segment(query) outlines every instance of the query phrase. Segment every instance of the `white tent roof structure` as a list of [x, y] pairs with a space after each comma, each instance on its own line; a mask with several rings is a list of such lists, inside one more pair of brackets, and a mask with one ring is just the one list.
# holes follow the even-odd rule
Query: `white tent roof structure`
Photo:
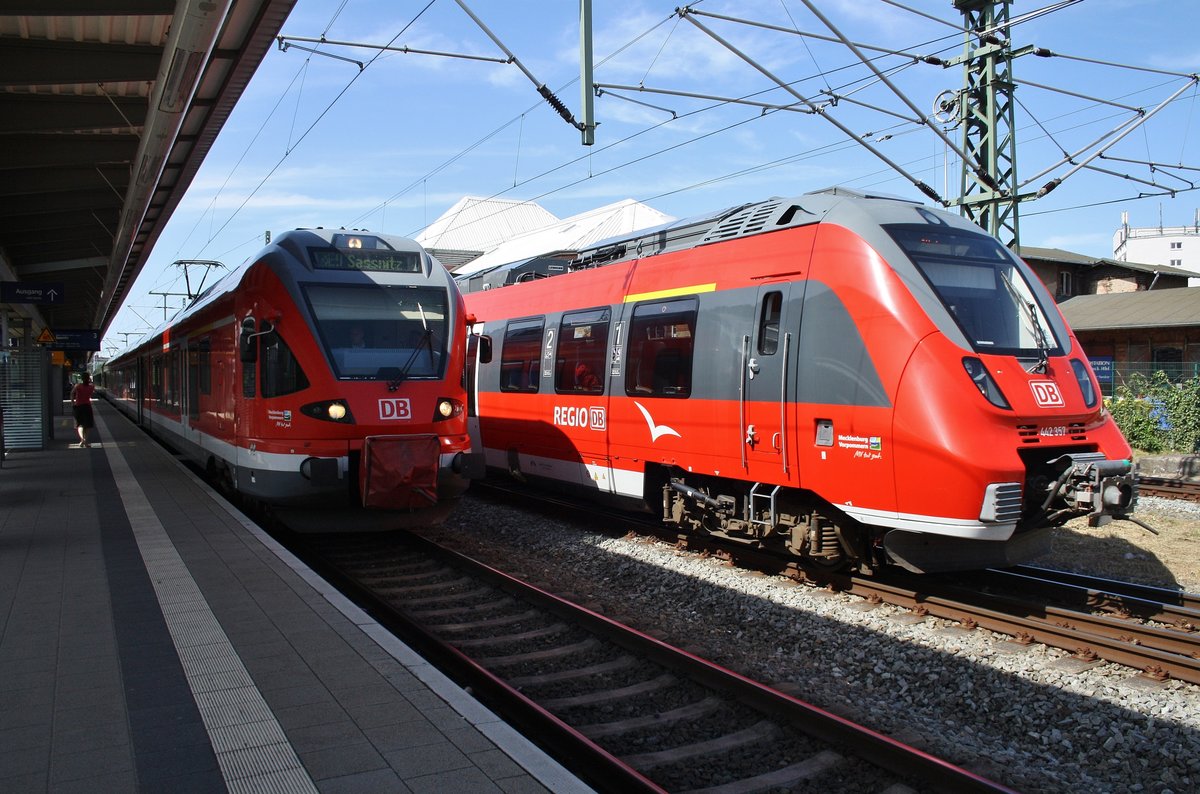
[[[637, 201], [627, 199], [560, 220], [535, 203], [467, 197], [457, 203], [415, 239], [462, 276], [490, 267], [536, 256], [572, 253], [604, 239], [669, 222], [675, 219]], [[438, 252], [480, 252], [477, 256], [455, 268], [451, 261], [456, 257]]]
[[557, 222], [558, 218], [536, 203], [523, 201], [467, 196], [458, 201], [416, 237], [416, 241], [428, 249], [442, 249], [480, 252], [490, 250], [507, 239]]

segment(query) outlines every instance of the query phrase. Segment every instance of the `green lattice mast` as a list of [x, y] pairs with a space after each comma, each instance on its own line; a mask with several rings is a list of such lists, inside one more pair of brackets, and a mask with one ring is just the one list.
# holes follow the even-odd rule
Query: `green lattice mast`
[[962, 13], [966, 31], [963, 56], [948, 63], [964, 66], [964, 84], [958, 104], [958, 116], [962, 131], [963, 149], [979, 167], [975, 168], [965, 161], [961, 173], [960, 197], [948, 203], [961, 205], [963, 214], [1014, 250], [1019, 250], [1015, 123], [1012, 68], [1013, 55], [1008, 38], [1010, 0], [953, 0], [954, 7]]

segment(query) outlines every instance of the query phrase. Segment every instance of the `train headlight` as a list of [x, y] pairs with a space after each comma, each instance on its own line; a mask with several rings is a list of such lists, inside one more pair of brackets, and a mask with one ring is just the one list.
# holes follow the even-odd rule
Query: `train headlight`
[[1081, 391], [1086, 406], [1090, 408], [1095, 407], [1098, 399], [1097, 391], [1095, 387], [1087, 366], [1081, 361], [1077, 359], [1071, 359], [1070, 363]]
[[300, 410], [304, 415], [318, 420], [346, 424], [354, 424], [355, 420], [346, 402], [340, 400], [330, 400], [312, 403], [301, 406]]
[[438, 422], [458, 416], [463, 413], [463, 406], [460, 401], [449, 398], [441, 397], [436, 401], [435, 414], [432, 421]]
[[1005, 409], [1011, 409], [1010, 405], [998, 386], [992, 378], [981, 360], [973, 357], [964, 357], [962, 361], [965, 370], [978, 390], [988, 401], [997, 407]]

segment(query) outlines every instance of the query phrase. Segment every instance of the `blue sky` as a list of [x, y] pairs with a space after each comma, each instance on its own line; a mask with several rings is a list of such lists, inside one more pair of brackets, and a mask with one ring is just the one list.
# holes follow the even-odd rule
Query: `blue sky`
[[[797, 101], [756, 68], [674, 12], [679, 0], [593, 0], [595, 83], [651, 89], [641, 92], [607, 90], [595, 100], [596, 142], [591, 147], [543, 101], [527, 76], [513, 64], [322, 45], [321, 50], [363, 62], [365, 67], [295, 49], [270, 51], [158, 242], [105, 339], [106, 346], [163, 319], [161, 292], [184, 291], [179, 259], [216, 259], [233, 268], [262, 248], [264, 234], [305, 226], [345, 226], [414, 236], [465, 194], [535, 200], [560, 218], [630, 197], [678, 218], [775, 195], [792, 195], [837, 184], [926, 200], [907, 179], [818, 115], [721, 102], [715, 96], [782, 105]], [[1200, 91], [1177, 73], [1200, 72], [1200, 4], [1190, 0], [1017, 0], [1012, 17], [1062, 6], [1012, 28], [1013, 47], [1032, 45], [1071, 57], [1017, 57], [1017, 175], [1028, 192], [1071, 170], [1063, 152], [1080, 160], [1140, 110], [1148, 114], [1182, 89], [1182, 93], [1109, 149], [1104, 158], [1068, 177], [1052, 194], [1020, 205], [1021, 243], [1107, 257], [1123, 210], [1135, 226], [1190, 224], [1200, 206], [1200, 190], [1138, 199], [1141, 193], [1161, 193], [1146, 180], [1181, 190], [1200, 182]], [[695, 19], [814, 103], [833, 93], [843, 97], [827, 113], [913, 176], [949, 198], [958, 194], [957, 162], [951, 148], [843, 45], [705, 16]], [[491, 57], [505, 55], [454, 0], [299, 0], [282, 33]], [[573, 0], [463, 0], [523, 65], [580, 117], [578, 4]], [[858, 44], [946, 58], [960, 54], [962, 41], [951, 0], [809, 0], [842, 34]], [[875, 62], [913, 106], [928, 116], [941, 92], [962, 88], [962, 71], [889, 55]], [[800, 0], [703, 0], [696, 10], [827, 36], [836, 35]], [[962, 133], [952, 127], [943, 133], [957, 148]], [[1114, 62], [1162, 72], [1120, 68], [1090, 61]]]

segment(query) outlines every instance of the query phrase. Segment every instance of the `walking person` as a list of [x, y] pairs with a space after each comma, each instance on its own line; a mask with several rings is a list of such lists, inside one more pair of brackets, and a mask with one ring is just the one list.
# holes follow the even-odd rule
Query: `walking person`
[[85, 372], [82, 376], [82, 380], [73, 387], [70, 394], [79, 443], [75, 446], [82, 448], [89, 448], [90, 444], [87, 439], [88, 432], [94, 425], [94, 419], [92, 401], [95, 387], [91, 380], [91, 375]]

